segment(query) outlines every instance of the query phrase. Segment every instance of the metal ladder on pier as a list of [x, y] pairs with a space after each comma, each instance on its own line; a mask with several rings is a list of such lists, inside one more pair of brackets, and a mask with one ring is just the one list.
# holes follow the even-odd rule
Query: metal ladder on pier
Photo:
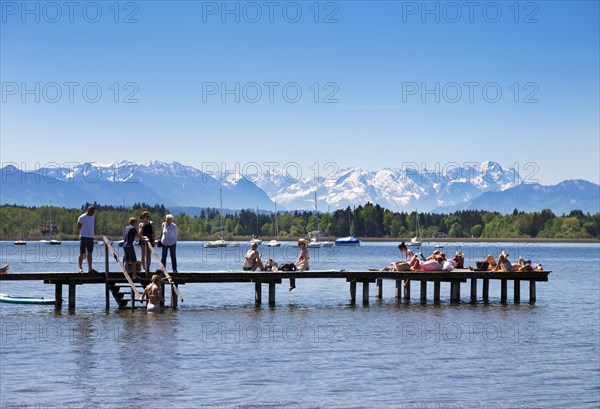
[[[113, 283], [108, 283], [108, 288], [120, 309], [124, 309], [128, 307], [134, 309], [137, 303], [141, 304], [140, 307], [144, 307], [147, 301], [136, 298], [136, 294], [130, 286], [121, 284]], [[143, 283], [142, 285], [141, 283], [136, 285], [137, 291], [143, 293], [144, 289]]]
[[[143, 285], [140, 283], [136, 284], [132, 279], [109, 240], [106, 236], [103, 236], [103, 240], [107, 249], [108, 249], [121, 269], [128, 284], [126, 285], [119, 285], [114, 282], [110, 282], [107, 274], [107, 287], [121, 309], [126, 307], [129, 302], [132, 309], [135, 308], [135, 303], [138, 302], [143, 303], [142, 296], [144, 289]], [[129, 299], [124, 298], [126, 293], [120, 291], [124, 288], [129, 288], [131, 295]]]

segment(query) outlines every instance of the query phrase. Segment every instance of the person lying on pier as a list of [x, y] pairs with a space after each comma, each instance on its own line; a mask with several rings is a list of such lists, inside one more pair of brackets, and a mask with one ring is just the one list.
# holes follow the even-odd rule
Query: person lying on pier
[[133, 274], [133, 279], [137, 279], [141, 278], [137, 275], [137, 258], [134, 246], [134, 242], [139, 238], [138, 230], [136, 225], [138, 220], [134, 217], [129, 217], [129, 224], [125, 227], [123, 240], [124, 240], [123, 246], [125, 254], [124, 259], [124, 263], [126, 268], [128, 272]]
[[0, 274], [5, 274], [7, 273], [10, 266], [8, 265], [10, 264], [6, 264], [1, 267], [0, 268]]
[[261, 254], [257, 252], [258, 244], [255, 242], [253, 242], [250, 249], [249, 249], [244, 258], [243, 271], [256, 271], [258, 268], [261, 271], [265, 271], [265, 268], [261, 260]]
[[144, 289], [144, 293], [142, 295], [142, 302], [147, 296], [148, 300], [147, 307], [147, 312], [155, 312], [160, 310], [161, 303], [164, 299], [160, 285], [161, 281], [161, 277], [164, 273], [159, 268], [156, 273], [152, 275], [151, 279], [151, 283]]
[[[307, 245], [307, 241], [302, 238], [298, 240], [298, 246], [301, 250], [301, 251], [297, 259], [294, 263], [298, 271], [309, 271], [309, 255]], [[296, 288], [295, 283], [295, 278], [290, 276], [290, 283], [289, 292]]]
[[513, 267], [514, 271], [542, 271], [543, 269], [542, 265], [539, 263], [532, 263], [531, 260], [524, 260], [523, 257], [519, 257], [518, 262], [518, 264], [513, 264]]
[[410, 264], [410, 270], [417, 271], [442, 271], [444, 266], [444, 259], [438, 256], [437, 259], [433, 260], [424, 261], [424, 262], [419, 261], [418, 257], [414, 257]]

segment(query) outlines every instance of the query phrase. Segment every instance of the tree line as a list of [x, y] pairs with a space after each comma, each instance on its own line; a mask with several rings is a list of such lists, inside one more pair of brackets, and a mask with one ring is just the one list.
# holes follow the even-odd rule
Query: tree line
[[[421, 237], [438, 238], [450, 237], [455, 238], [600, 238], [600, 213], [591, 214], [576, 210], [559, 216], [547, 209], [540, 212], [525, 213], [515, 209], [512, 214], [504, 215], [497, 212], [469, 210], [455, 212], [450, 214], [395, 212], [370, 203], [352, 209], [348, 207], [329, 213], [317, 213], [310, 211], [279, 212], [276, 221], [273, 213], [244, 210], [229, 214], [221, 214], [218, 209], [211, 208], [203, 209], [198, 216], [175, 214], [175, 222], [178, 226], [180, 240], [199, 240], [221, 236], [227, 238], [257, 235], [264, 237], [294, 238], [307, 236], [310, 232], [321, 231], [325, 236], [338, 237], [353, 235], [364, 238], [406, 239], [416, 235], [417, 216]], [[85, 203], [79, 210], [52, 206], [29, 207], [10, 205], [0, 205], [0, 240], [37, 239], [49, 234], [58, 239], [67, 240], [77, 238], [76, 219], [91, 203]], [[114, 238], [121, 236], [130, 216], [138, 218], [142, 211], [148, 210], [158, 231], [169, 209], [162, 205], [149, 205], [145, 203], [137, 203], [131, 207], [109, 206], [93, 203], [96, 207], [95, 222], [96, 233]]]

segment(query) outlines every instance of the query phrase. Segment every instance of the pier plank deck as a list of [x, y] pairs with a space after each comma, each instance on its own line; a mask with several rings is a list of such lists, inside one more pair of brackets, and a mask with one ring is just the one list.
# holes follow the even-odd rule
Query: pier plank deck
[[[525, 281], [529, 282], [529, 303], [536, 303], [536, 283], [548, 281], [550, 271], [508, 272], [475, 271], [465, 270], [441, 271], [403, 271], [399, 272], [379, 271], [313, 271], [302, 272], [273, 271], [269, 272], [221, 271], [207, 271], [171, 273], [172, 286], [194, 283], [254, 283], [255, 303], [262, 304], [262, 284], [268, 284], [268, 305], [275, 305], [276, 285], [289, 278], [302, 279], [343, 279], [350, 284], [350, 303], [356, 302], [357, 282], [362, 285], [362, 300], [366, 305], [369, 301], [369, 283], [376, 283], [376, 298], [383, 298], [383, 280], [393, 280], [395, 284], [395, 298], [406, 302], [410, 301], [410, 292], [412, 280], [420, 283], [420, 302], [427, 302], [427, 282], [434, 282], [433, 301], [437, 303], [440, 301], [440, 283], [445, 282], [450, 283], [450, 302], [455, 303], [460, 302], [460, 284], [470, 280], [470, 302], [477, 302], [477, 281], [482, 279], [483, 287], [481, 298], [486, 303], [489, 299], [489, 280], [499, 280], [501, 289], [500, 300], [504, 304], [508, 298], [507, 289], [508, 281], [513, 281], [514, 294], [513, 301], [519, 304], [521, 296], [521, 282]], [[62, 303], [62, 286], [67, 285], [69, 290], [68, 297], [68, 309], [75, 309], [76, 289], [77, 285], [94, 284], [111, 284], [128, 283], [122, 272], [94, 273], [48, 272], [36, 272], [34, 273], [12, 273], [0, 275], [0, 281], [41, 281], [46, 284], [55, 284], [56, 308], [60, 310]], [[175, 308], [180, 294], [171, 288], [171, 306]], [[105, 308], [109, 309], [109, 299], [107, 295]]]

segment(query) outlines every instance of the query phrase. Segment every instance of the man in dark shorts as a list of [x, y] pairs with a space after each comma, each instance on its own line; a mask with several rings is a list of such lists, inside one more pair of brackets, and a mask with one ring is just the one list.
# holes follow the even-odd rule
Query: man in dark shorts
[[131, 216], [129, 220], [129, 225], [125, 226], [123, 239], [124, 241], [123, 246], [125, 255], [124, 258], [124, 263], [128, 271], [133, 274], [133, 278], [139, 278], [137, 275], [137, 258], [134, 246], [135, 241], [139, 238], [137, 226], [137, 219]]
[[78, 259], [79, 269], [79, 273], [84, 272], [82, 267], [84, 254], [87, 254], [88, 273], [97, 273], [97, 271], [92, 268], [92, 256], [94, 245], [94, 220], [95, 206], [89, 206], [86, 212], [80, 216], [77, 221], [77, 230], [79, 231], [80, 239], [80, 250]]

